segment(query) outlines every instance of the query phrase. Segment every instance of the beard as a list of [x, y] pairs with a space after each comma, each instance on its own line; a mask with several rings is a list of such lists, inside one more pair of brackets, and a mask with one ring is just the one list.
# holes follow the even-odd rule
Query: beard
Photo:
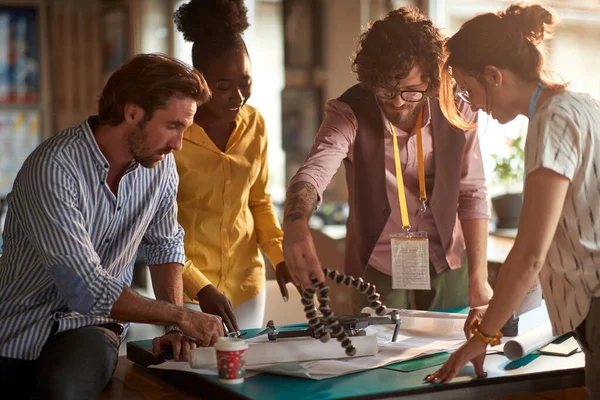
[[129, 135], [128, 140], [129, 151], [133, 156], [134, 160], [144, 167], [147, 168], [154, 168], [160, 160], [156, 160], [157, 156], [169, 153], [172, 149], [168, 148], [164, 148], [157, 151], [152, 151], [148, 146], [146, 141], [148, 134], [146, 131], [146, 121], [142, 121], [137, 125], [135, 130]]
[[406, 103], [398, 109], [394, 108], [391, 104], [387, 104], [383, 107], [384, 113], [390, 122], [396, 126], [400, 127], [403, 129], [407, 130], [409, 125], [411, 130], [419, 113], [425, 103], [425, 99], [421, 100], [423, 101], [412, 103]]

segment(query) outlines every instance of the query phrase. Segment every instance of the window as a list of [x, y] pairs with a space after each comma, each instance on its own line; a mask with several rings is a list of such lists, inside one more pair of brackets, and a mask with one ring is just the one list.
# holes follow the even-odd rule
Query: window
[[[571, 82], [570, 88], [575, 91], [588, 93], [596, 98], [600, 99], [600, 62], [596, 49], [600, 48], [600, 0], [587, 0], [583, 1], [564, 0], [552, 2], [559, 21], [552, 39], [546, 41], [546, 60], [549, 67], [560, 74], [567, 82]], [[509, 124], [501, 125], [481, 111], [479, 129], [482, 152], [490, 197], [503, 193], [507, 189], [494, 178], [493, 170], [495, 166], [492, 154], [504, 155], [508, 150], [506, 141], [525, 134], [528, 122], [526, 117], [520, 116]], [[432, 17], [437, 25], [445, 29], [448, 35], [455, 33], [465, 21], [477, 14], [485, 12], [493, 12], [507, 8], [511, 2], [498, 0], [484, 2], [472, 0], [429, 0], [434, 4]]]

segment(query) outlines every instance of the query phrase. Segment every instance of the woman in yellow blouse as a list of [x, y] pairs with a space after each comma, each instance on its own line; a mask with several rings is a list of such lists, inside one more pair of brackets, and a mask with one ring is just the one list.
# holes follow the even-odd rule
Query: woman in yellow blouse
[[186, 262], [183, 271], [183, 280], [186, 302], [198, 302], [202, 311], [220, 315], [229, 330], [261, 327], [263, 319], [266, 300], [264, 262], [259, 250], [263, 251], [275, 267], [282, 296], [287, 300], [286, 282], [290, 282], [282, 251], [283, 234], [276, 216], [268, 190], [267, 141], [264, 119], [256, 109], [246, 104], [252, 90], [251, 64], [241, 33], [248, 27], [247, 12], [242, 0], [193, 0], [179, 7], [175, 15], [175, 24], [186, 40], [193, 42], [192, 57], [194, 67], [202, 72], [212, 92], [212, 99], [197, 110], [193, 126], [185, 131], [182, 150], [175, 154], [180, 180], [178, 196], [179, 220], [185, 231]]

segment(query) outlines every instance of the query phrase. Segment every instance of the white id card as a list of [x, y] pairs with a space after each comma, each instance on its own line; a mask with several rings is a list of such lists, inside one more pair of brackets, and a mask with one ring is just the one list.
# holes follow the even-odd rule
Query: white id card
[[390, 235], [391, 240], [392, 262], [392, 289], [402, 289], [431, 290], [430, 280], [429, 259], [428, 243], [427, 232], [407, 232]]

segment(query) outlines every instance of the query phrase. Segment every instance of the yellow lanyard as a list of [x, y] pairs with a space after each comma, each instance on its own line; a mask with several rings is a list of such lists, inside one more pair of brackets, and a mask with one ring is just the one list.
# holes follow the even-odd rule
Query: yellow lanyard
[[[401, 214], [403, 229], [408, 232], [411, 228], [408, 215], [406, 198], [403, 180], [400, 158], [397, 138], [394, 126], [390, 121], [389, 123], [393, 138], [394, 150], [394, 155], [398, 193]], [[421, 211], [425, 211], [427, 197], [425, 184], [424, 161], [422, 139], [422, 119], [423, 109], [421, 109], [418, 115], [416, 124], [417, 146], [418, 175], [421, 206]]]

